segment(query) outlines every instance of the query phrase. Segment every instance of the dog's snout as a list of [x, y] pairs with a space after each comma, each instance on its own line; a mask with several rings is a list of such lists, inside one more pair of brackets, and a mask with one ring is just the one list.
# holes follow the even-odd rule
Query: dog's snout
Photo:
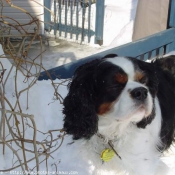
[[130, 92], [132, 97], [133, 98], [139, 100], [145, 100], [147, 98], [148, 90], [146, 88], [142, 87], [139, 87], [134, 89]]

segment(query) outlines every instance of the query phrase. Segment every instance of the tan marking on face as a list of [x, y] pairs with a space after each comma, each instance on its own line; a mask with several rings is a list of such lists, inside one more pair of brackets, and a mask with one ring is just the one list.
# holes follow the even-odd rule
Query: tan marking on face
[[112, 105], [112, 103], [105, 103], [101, 104], [98, 110], [98, 114], [101, 115], [105, 114], [106, 113], [111, 109]]
[[141, 72], [137, 71], [135, 74], [134, 79], [135, 81], [139, 81], [145, 76], [144, 73], [145, 72]]
[[128, 78], [126, 74], [122, 74], [118, 73], [116, 76], [117, 83], [118, 82], [123, 84], [126, 83], [128, 80]]

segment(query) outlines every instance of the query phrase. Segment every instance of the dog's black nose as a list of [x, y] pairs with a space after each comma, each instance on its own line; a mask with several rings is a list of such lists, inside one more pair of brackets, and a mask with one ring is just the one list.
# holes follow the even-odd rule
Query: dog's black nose
[[130, 92], [132, 97], [135, 99], [140, 100], [145, 100], [147, 98], [148, 90], [146, 88], [142, 87], [137, 87], [139, 88], [136, 88]]

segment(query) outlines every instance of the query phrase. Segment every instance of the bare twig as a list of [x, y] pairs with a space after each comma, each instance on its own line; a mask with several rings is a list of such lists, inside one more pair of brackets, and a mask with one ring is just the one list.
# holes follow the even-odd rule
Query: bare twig
[[[55, 83], [47, 70], [42, 66], [42, 55], [45, 51], [43, 48], [43, 40], [39, 33], [41, 22], [36, 16], [32, 16], [28, 11], [12, 3], [14, 1], [6, 0], [0, 0], [0, 44], [1, 44], [5, 54], [0, 55], [0, 109], [1, 113], [0, 126], [0, 144], [2, 147], [3, 154], [5, 154], [6, 150], [10, 150], [12, 156], [11, 167], [4, 169], [0, 168], [0, 172], [7, 172], [13, 170], [20, 169], [27, 174], [29, 174], [30, 170], [35, 170], [39, 172], [41, 164], [45, 164], [47, 171], [48, 169], [48, 160], [53, 158], [53, 153], [59, 149], [64, 140], [65, 132], [61, 129], [51, 130], [44, 132], [37, 129], [37, 125], [34, 120], [37, 116], [26, 114], [21, 99], [22, 95], [24, 94], [28, 97], [26, 98], [27, 110], [29, 106], [28, 100], [30, 99], [31, 88], [35, 85], [40, 74], [44, 70], [49, 77], [51, 82], [50, 86], [54, 89], [54, 100], [58, 100], [62, 104], [63, 99], [59, 92], [59, 86], [66, 86], [67, 80], [60, 83]], [[4, 14], [5, 5], [15, 9], [28, 16], [29, 20], [28, 22], [22, 24], [17, 20]], [[40, 49], [37, 55], [29, 58], [28, 53], [36, 40], [39, 44]], [[13, 102], [8, 98], [6, 90], [9, 85], [9, 81], [13, 90], [12, 94], [13, 98]], [[3, 63], [3, 59], [7, 58], [10, 59], [13, 64], [7, 69]], [[31, 138], [27, 138], [27, 132], [32, 133]], [[39, 5], [43, 6], [35, 0], [31, 0]], [[34, 26], [33, 32], [29, 32], [32, 26]], [[54, 16], [53, 12], [44, 7], [47, 10]], [[57, 163], [53, 163], [57, 171]], [[31, 162], [36, 164], [31, 168]], [[38, 135], [42, 135], [42, 139], [36, 136]], [[22, 89], [18, 87], [22, 85], [24, 85]], [[17, 34], [13, 33], [14, 29]], [[19, 77], [23, 77], [22, 81]], [[28, 157], [29, 154], [33, 156]]]

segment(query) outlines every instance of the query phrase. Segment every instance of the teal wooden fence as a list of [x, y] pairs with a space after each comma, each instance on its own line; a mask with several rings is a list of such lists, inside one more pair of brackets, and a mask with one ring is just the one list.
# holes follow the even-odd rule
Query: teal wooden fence
[[[44, 0], [44, 5], [49, 9], [55, 10], [54, 11], [55, 19], [53, 20], [50, 13], [47, 9], [45, 9], [44, 16], [45, 26], [45, 30], [49, 31], [54, 30], [54, 34], [61, 38], [69, 39], [74, 41], [78, 41], [81, 43], [94, 43], [102, 45], [103, 43], [103, 32], [104, 10], [104, 4], [105, 0], [54, 0], [52, 4], [50, 0]], [[92, 4], [94, 4], [95, 3], [96, 9], [96, 11], [94, 7], [92, 10]], [[94, 36], [95, 40], [91, 42], [92, 36]], [[95, 24], [93, 24], [93, 18], [95, 18]], [[51, 24], [53, 25], [48, 25]]]
[[[165, 54], [173, 50], [175, 50], [175, 0], [171, 0], [170, 2], [168, 26], [167, 25], [167, 30], [160, 32], [145, 38], [141, 39], [137, 41], [133, 42], [117, 47], [98, 53], [93, 55], [61, 66], [48, 70], [52, 78], [53, 79], [60, 78], [64, 79], [69, 78], [71, 78], [76, 68], [82, 64], [92, 60], [95, 59], [99, 59], [104, 56], [108, 54], [116, 54], [120, 56], [128, 56], [135, 57], [138, 59], [144, 60], [151, 59], [157, 57], [161, 57]], [[45, 72], [42, 72], [38, 80], [49, 79], [49, 78]]]

